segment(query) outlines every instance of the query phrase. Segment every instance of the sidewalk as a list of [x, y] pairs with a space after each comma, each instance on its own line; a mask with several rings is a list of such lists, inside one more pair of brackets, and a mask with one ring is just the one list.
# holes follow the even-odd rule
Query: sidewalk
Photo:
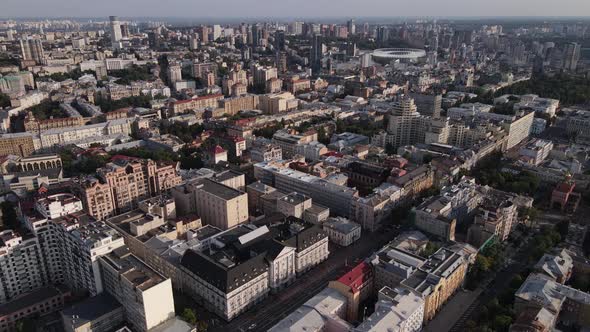
[[473, 291], [460, 291], [453, 296], [450, 301], [443, 305], [442, 310], [436, 314], [435, 318], [426, 325], [423, 331], [428, 332], [446, 332], [450, 331], [457, 321], [463, 317], [465, 312], [472, 308], [474, 303], [483, 290], [479, 288]]

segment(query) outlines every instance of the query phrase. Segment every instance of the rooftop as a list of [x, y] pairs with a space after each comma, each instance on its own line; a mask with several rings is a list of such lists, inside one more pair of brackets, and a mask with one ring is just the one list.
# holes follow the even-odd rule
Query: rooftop
[[108, 264], [119, 273], [120, 277], [130, 282], [137, 289], [141, 291], [145, 291], [165, 281], [165, 278], [129, 252], [128, 247], [119, 247], [109, 254], [101, 257], [102, 260]]

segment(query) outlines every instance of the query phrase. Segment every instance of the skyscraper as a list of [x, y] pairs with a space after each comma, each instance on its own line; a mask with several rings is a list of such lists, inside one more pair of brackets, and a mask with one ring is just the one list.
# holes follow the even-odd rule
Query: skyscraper
[[284, 51], [285, 47], [285, 32], [282, 30], [277, 30], [275, 34], [275, 46], [276, 52]]
[[20, 41], [21, 51], [23, 60], [28, 61], [34, 61], [38, 64], [45, 64], [45, 57], [41, 39], [26, 39]]
[[572, 42], [565, 45], [564, 54], [563, 69], [570, 71], [576, 71], [578, 63], [580, 57], [580, 53], [581, 49], [580, 44]]
[[220, 25], [213, 25], [212, 33], [214, 41], [221, 37], [222, 35], [222, 30]]
[[310, 63], [312, 71], [314, 75], [318, 75], [321, 70], [321, 62], [323, 55], [323, 38], [320, 34], [315, 34], [312, 39], [312, 46], [310, 56]]
[[352, 19], [347, 22], [347, 26], [349, 35], [355, 35], [356, 33], [356, 28], [355, 21], [356, 20]]
[[261, 36], [260, 37], [260, 32], [259, 28], [257, 24], [256, 24], [252, 26], [252, 38], [251, 42], [254, 47], [258, 46], [259, 41]]
[[122, 38], [122, 34], [121, 25], [117, 16], [111, 16], [109, 17], [110, 21], [110, 26], [111, 32], [110, 30], [111, 36], [110, 34], [112, 48], [117, 49], [121, 48], [121, 44], [120, 41]]

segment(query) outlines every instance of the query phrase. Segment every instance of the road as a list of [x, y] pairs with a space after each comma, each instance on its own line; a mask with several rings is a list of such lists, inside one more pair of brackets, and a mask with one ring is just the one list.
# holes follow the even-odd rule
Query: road
[[[348, 247], [342, 247], [330, 246], [331, 253], [328, 259], [313, 269], [301, 276], [291, 285], [277, 294], [272, 294], [259, 304], [228, 323], [224, 323], [211, 327], [209, 331], [266, 331], [292, 312], [328, 285], [328, 282], [336, 279], [352, 268], [355, 264], [369, 256], [395, 237], [400, 232], [393, 230], [363, 234], [360, 240]], [[253, 327], [253, 323], [258, 324]]]
[[482, 307], [491, 299], [496, 297], [509, 288], [510, 283], [514, 277], [528, 267], [528, 256], [532, 242], [527, 241], [526, 243], [517, 248], [515, 254], [508, 258], [509, 262], [504, 269], [495, 274], [494, 278], [490, 280], [486, 280], [479, 288], [483, 290], [477, 298], [464, 310], [462, 315], [458, 318], [456, 322], [449, 331], [454, 332], [464, 331], [465, 323], [469, 320], [476, 320], [478, 313], [481, 312]]

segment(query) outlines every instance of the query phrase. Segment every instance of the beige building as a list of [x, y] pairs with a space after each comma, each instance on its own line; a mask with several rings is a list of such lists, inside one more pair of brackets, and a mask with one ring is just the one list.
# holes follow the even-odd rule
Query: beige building
[[424, 314], [424, 321], [425, 323], [433, 319], [436, 314], [441, 308], [460, 287], [463, 283], [468, 269], [469, 261], [462, 252], [455, 252], [445, 248], [442, 248], [435, 253], [415, 272], [408, 278], [401, 282], [402, 285], [420, 294], [425, 301]]
[[119, 159], [96, 171], [100, 179], [90, 178], [78, 182], [76, 189], [82, 198], [85, 207], [89, 214], [100, 220], [104, 219], [118, 213], [131, 210], [137, 207], [138, 202], [153, 196], [158, 195], [180, 184], [182, 178], [176, 173], [176, 168], [171, 165], [159, 164], [151, 160]]
[[35, 151], [34, 138], [33, 134], [29, 133], [13, 133], [11, 134], [5, 134], [0, 136], [0, 155], [17, 155], [23, 157], [29, 156]]
[[119, 301], [125, 309], [127, 322], [137, 331], [146, 332], [170, 319], [174, 318], [175, 314], [171, 280], [158, 273], [130, 253], [127, 247], [122, 247], [100, 258], [104, 289]]
[[[254, 94], [249, 94], [239, 93], [238, 95], [230, 98], [226, 98], [219, 101], [219, 107], [223, 109], [225, 114], [233, 115], [238, 113], [239, 111], [248, 110], [255, 110], [259, 108], [259, 96]], [[246, 87], [242, 85], [244, 88]]]
[[199, 179], [199, 180], [186, 185], [183, 190], [174, 190], [172, 193], [175, 199], [177, 205], [183, 206], [184, 210], [190, 213], [197, 213], [201, 218], [204, 224], [214, 226], [224, 230], [245, 222], [248, 220], [248, 198], [246, 193], [210, 179]]
[[299, 105], [298, 101], [292, 93], [288, 92], [283, 92], [281, 93], [275, 93], [263, 95], [260, 95], [260, 108], [264, 113], [269, 114], [276, 114], [296, 109]]

